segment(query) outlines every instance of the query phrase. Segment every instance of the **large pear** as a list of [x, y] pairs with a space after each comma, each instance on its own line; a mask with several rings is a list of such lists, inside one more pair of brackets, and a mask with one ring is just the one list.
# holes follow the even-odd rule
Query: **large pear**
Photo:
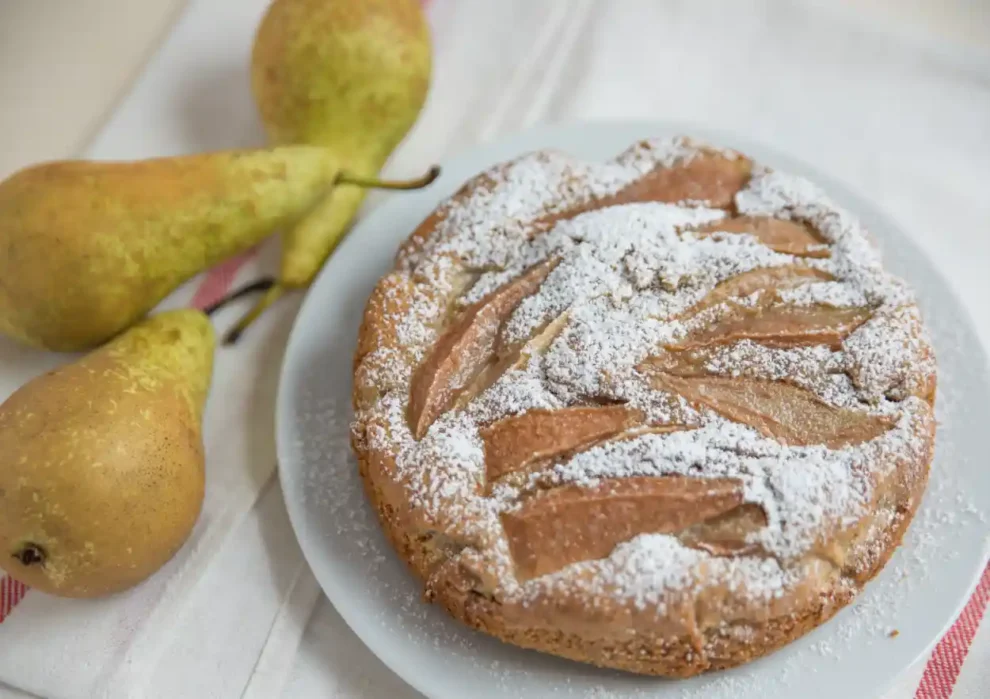
[[[417, 120], [426, 99], [431, 79], [431, 43], [428, 25], [419, 0], [273, 0], [258, 30], [252, 56], [252, 89], [265, 127], [274, 144], [316, 144], [332, 150], [339, 160], [341, 169], [357, 181], [374, 182], [389, 156]], [[324, 198], [312, 212], [284, 232], [280, 271], [274, 285], [234, 330], [241, 331], [287, 290], [308, 287], [344, 235], [358, 211], [367, 191], [355, 185], [341, 185]], [[437, 175], [435, 170], [424, 178], [398, 184], [400, 188], [416, 188], [427, 185]]]
[[212, 373], [214, 334], [208, 318], [197, 310], [178, 310], [152, 316], [85, 358], [36, 378], [15, 392], [0, 408], [0, 566], [18, 581], [52, 594], [71, 597], [90, 597], [119, 591], [141, 582], [167, 562], [186, 541], [200, 512], [204, 494], [204, 460], [200, 421]]
[[0, 332], [29, 344], [62, 352], [94, 348], [136, 322], [177, 286], [209, 266], [250, 248], [276, 229], [302, 217], [338, 180], [338, 160], [327, 149], [312, 147], [286, 147], [267, 150], [216, 153], [132, 162], [71, 161], [48, 163], [25, 169], [0, 184]]

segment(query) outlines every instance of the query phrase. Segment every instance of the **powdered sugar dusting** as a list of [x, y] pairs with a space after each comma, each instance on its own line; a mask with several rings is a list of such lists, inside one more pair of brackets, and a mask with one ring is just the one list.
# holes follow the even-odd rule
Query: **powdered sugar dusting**
[[475, 267], [508, 266], [510, 257], [526, 244], [533, 226], [543, 217], [571, 207], [616, 193], [657, 166], [667, 167], [694, 157], [698, 151], [681, 139], [646, 141], [613, 161], [605, 163], [586, 163], [554, 151], [543, 151], [532, 153], [487, 173], [481, 186], [473, 190], [466, 201], [442, 207], [439, 212], [443, 219], [427, 247], [428, 252], [456, 252], [466, 265]]
[[650, 610], [660, 617], [675, 614], [669, 605], [684, 601], [684, 591], [698, 587], [708, 577], [716, 577], [734, 591], [743, 592], [752, 598], [768, 601], [781, 596], [784, 590], [798, 581], [799, 577], [794, 571], [785, 569], [774, 559], [749, 557], [714, 558], [701, 551], [683, 546], [675, 537], [659, 534], [645, 534], [619, 545], [607, 559], [576, 564], [564, 571], [547, 576], [529, 585], [528, 593], [533, 597], [547, 596], [555, 590], [566, 591], [575, 577], [580, 576], [583, 586], [597, 596], [609, 596], [627, 600], [637, 611]]

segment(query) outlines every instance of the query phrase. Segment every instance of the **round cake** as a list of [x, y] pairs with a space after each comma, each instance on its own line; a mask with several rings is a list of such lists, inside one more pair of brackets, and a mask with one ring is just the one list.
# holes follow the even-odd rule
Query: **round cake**
[[410, 236], [367, 303], [355, 359], [353, 443], [366, 489], [391, 542], [424, 584], [425, 596], [470, 626], [514, 644], [593, 664], [641, 673], [682, 677], [746, 662], [782, 646], [832, 617], [881, 569], [899, 543], [922, 497], [933, 452], [935, 362], [915, 300], [906, 285], [883, 269], [877, 248], [857, 219], [804, 179], [775, 171], [736, 152], [681, 138], [642, 141], [607, 162], [585, 162], [554, 151], [535, 152], [476, 176], [433, 212]]

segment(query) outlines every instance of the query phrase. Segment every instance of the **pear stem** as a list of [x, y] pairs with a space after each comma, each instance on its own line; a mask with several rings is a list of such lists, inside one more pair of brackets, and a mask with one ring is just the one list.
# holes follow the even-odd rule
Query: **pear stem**
[[[256, 319], [285, 293], [285, 288], [269, 277], [244, 286], [204, 309], [206, 315], [211, 315], [228, 304], [249, 294], [261, 291], [266, 292], [256, 304], [227, 334], [224, 339], [224, 345], [233, 345]], [[364, 188], [396, 190], [412, 190], [424, 188], [436, 180], [442, 170], [435, 164], [421, 177], [408, 180], [384, 180], [373, 177], [363, 177], [352, 173], [342, 172], [338, 174], [335, 184], [347, 184]]]
[[246, 285], [225, 296], [203, 309], [203, 311], [207, 316], [211, 316], [216, 312], [232, 302], [254, 293], [263, 291], [267, 291], [273, 287], [276, 282], [274, 278], [270, 277], [266, 277]]
[[424, 175], [419, 178], [408, 180], [384, 180], [376, 178], [368, 178], [341, 171], [336, 180], [338, 184], [348, 184], [366, 188], [397, 190], [411, 190], [424, 188], [433, 182], [439, 175], [441, 171], [440, 166], [434, 165]]
[[281, 297], [285, 292], [285, 288], [274, 282], [261, 298], [255, 305], [228, 333], [224, 339], [224, 345], [230, 345], [236, 343], [244, 332], [258, 317]]

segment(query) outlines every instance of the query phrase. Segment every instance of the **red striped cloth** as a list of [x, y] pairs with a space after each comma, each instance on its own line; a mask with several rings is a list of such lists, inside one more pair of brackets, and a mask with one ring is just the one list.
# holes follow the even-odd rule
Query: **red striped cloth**
[[241, 268], [257, 255], [257, 247], [222, 263], [210, 270], [197, 289], [190, 303], [192, 307], [203, 309], [213, 304], [224, 296], [232, 286], [237, 274]]
[[990, 565], [988, 565], [975, 591], [958, 619], [938, 644], [930, 657], [915, 695], [915, 699], [948, 699], [951, 695], [990, 598]]
[[8, 576], [4, 576], [0, 578], [0, 624], [4, 621], [18, 603], [22, 599], [28, 588], [22, 583], [16, 581]]

